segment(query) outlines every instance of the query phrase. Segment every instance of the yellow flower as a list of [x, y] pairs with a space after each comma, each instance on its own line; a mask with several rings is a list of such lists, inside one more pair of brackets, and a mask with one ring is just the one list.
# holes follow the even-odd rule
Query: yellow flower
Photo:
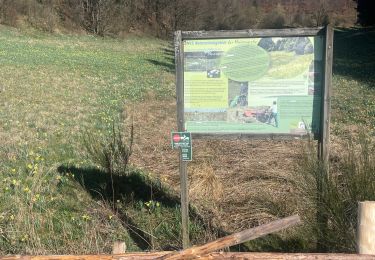
[[28, 239], [28, 235], [26, 233], [21, 239], [22, 242], [26, 241]]
[[37, 194], [33, 197], [32, 201], [35, 202], [41, 197], [39, 196], [41, 195]]
[[91, 217], [85, 214], [86, 215], [82, 215], [82, 219], [86, 221], [90, 220], [91, 218]]
[[28, 164], [27, 167], [28, 169], [32, 169], [33, 168], [32, 164]]
[[16, 171], [16, 169], [14, 168], [10, 171], [13, 173], [17, 172]]

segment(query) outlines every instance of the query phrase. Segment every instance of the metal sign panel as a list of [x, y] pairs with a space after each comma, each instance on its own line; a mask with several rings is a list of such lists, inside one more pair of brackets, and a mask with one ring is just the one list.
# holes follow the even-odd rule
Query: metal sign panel
[[175, 149], [181, 148], [181, 157], [182, 161], [192, 161], [192, 142], [191, 133], [189, 132], [172, 132], [171, 136], [172, 144], [172, 148]]

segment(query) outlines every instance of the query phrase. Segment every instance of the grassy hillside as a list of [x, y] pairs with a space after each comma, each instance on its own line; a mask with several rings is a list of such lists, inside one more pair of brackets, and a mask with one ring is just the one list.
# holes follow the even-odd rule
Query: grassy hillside
[[[113, 240], [125, 240], [129, 250], [176, 249], [180, 247], [179, 201], [167, 186], [178, 189], [178, 177], [175, 170], [175, 153], [169, 149], [168, 132], [175, 127], [173, 52], [168, 42], [151, 38], [130, 37], [124, 40], [86, 36], [51, 35], [35, 31], [24, 31], [0, 26], [0, 143], [0, 254], [11, 253], [41, 254], [110, 252]], [[211, 142], [197, 156], [193, 164], [192, 195], [194, 202], [203, 201], [210, 210], [206, 217], [228, 232], [261, 223], [280, 216], [301, 210], [291, 187], [293, 176], [272, 177], [272, 173], [282, 171], [274, 161], [267, 165], [255, 162], [262, 175], [252, 171], [252, 162], [242, 168], [235, 166], [229, 151]], [[374, 77], [375, 31], [353, 30], [336, 30], [334, 52], [334, 86], [332, 127], [333, 142], [342, 141], [363, 127], [371, 135], [375, 129], [375, 82]], [[106, 168], [86, 152], [84, 140], [89, 136], [92, 144], [100, 146], [101, 142], [113, 140], [113, 123], [121, 123], [132, 110], [147, 128], [137, 129], [136, 135], [145, 137], [135, 142], [134, 165], [149, 170], [143, 171], [131, 168], [117, 176], [119, 194], [111, 194], [111, 181]], [[297, 243], [292, 239], [289, 244], [278, 237], [269, 245], [257, 244], [249, 247], [254, 250], [310, 250], [314, 247], [304, 240], [303, 232], [297, 236], [301, 241]], [[217, 236], [198, 216], [192, 216], [191, 232], [194, 244], [202, 243]], [[250, 142], [236, 148], [236, 152], [257, 161], [259, 154], [266, 156], [267, 144]], [[258, 189], [252, 189], [250, 196], [258, 196], [260, 191], [270, 191], [276, 199], [268, 203], [263, 196], [258, 201], [251, 201], [245, 192], [253, 184], [259, 184]], [[148, 141], [149, 133], [156, 130], [165, 134], [155, 143]], [[274, 147], [285, 157], [285, 145], [277, 143]], [[283, 207], [276, 203], [285, 198], [289, 198]], [[221, 198], [219, 203], [212, 203], [211, 196]], [[211, 190], [221, 187], [225, 190], [216, 194]], [[255, 150], [246, 155], [241, 148]], [[210, 190], [205, 190], [208, 186], [220, 182]], [[298, 155], [292, 155], [287, 161], [292, 161]], [[265, 172], [274, 166], [275, 172]], [[299, 153], [296, 146], [292, 152]], [[207, 182], [208, 171], [211, 179]], [[197, 147], [205, 146], [197, 142]]]
[[164, 65], [169, 62], [163, 49], [168, 47], [166, 42], [144, 38], [131, 38], [124, 41], [83, 36], [65, 36], [44, 34], [36, 31], [24, 32], [6, 27], [0, 27], [0, 110], [1, 141], [0, 156], [1, 191], [0, 196], [0, 253], [66, 253], [109, 252], [113, 239], [127, 240], [129, 250], [139, 249], [128, 236], [126, 226], [103, 201], [93, 199], [74, 179], [73, 174], [60, 174], [58, 168], [74, 165], [81, 168], [99, 167], [88, 160], [84, 153], [82, 141], [82, 135], [87, 132], [105, 136], [112, 130], [112, 121], [120, 116], [123, 105], [129, 100], [142, 100], [152, 91], [157, 98], [174, 97], [173, 76]]

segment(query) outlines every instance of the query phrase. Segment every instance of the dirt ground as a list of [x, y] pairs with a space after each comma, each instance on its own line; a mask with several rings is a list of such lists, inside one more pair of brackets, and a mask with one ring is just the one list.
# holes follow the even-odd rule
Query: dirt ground
[[[295, 174], [298, 169], [298, 164], [306, 147], [306, 141], [296, 140], [291, 141], [219, 140], [193, 140], [193, 161], [188, 166], [190, 199], [210, 220], [215, 225], [228, 232], [234, 232], [270, 221], [283, 215], [291, 215], [299, 211], [298, 198], [295, 194], [293, 182]], [[145, 170], [178, 192], [179, 188], [178, 161], [178, 151], [171, 148], [171, 131], [177, 130], [175, 100], [165, 101], [156, 101], [151, 97], [148, 102], [128, 105], [125, 109], [128, 122], [132, 118], [134, 126], [134, 151], [130, 162], [135, 166]]]

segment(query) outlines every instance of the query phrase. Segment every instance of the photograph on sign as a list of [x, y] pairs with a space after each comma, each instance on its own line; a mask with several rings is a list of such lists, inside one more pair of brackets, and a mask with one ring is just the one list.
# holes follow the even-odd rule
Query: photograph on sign
[[296, 134], [319, 133], [323, 83], [324, 79], [324, 38], [321, 36], [277, 37], [218, 39], [195, 39], [183, 40], [184, 60], [184, 114], [186, 131], [194, 133], [263, 133]]

